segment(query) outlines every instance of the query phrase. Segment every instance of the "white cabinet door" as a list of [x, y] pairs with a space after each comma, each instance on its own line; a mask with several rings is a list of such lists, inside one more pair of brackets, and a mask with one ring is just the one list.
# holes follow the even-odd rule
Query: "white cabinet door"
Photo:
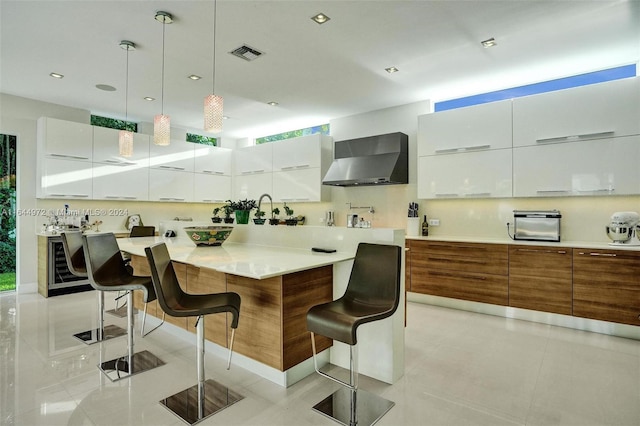
[[240, 148], [235, 151], [235, 175], [246, 175], [272, 172], [272, 143], [267, 143], [265, 144]]
[[629, 136], [619, 138], [605, 139], [514, 148], [513, 152], [514, 172], [514, 197], [580, 196], [640, 194], [640, 136]]
[[261, 195], [266, 193], [271, 194], [273, 190], [272, 179], [273, 173], [262, 173], [260, 174], [252, 174], [236, 176], [234, 178], [234, 199], [238, 200], [251, 199], [258, 200]]
[[124, 200], [147, 201], [149, 198], [149, 171], [148, 167], [113, 165], [93, 163], [93, 199], [116, 200]]
[[513, 104], [513, 136], [514, 146], [524, 146], [555, 142], [566, 142], [578, 140], [606, 138], [640, 134], [640, 78], [630, 78], [585, 86], [514, 99]]
[[273, 197], [274, 201], [283, 202], [314, 202], [321, 201], [321, 182], [322, 178], [320, 168], [314, 168], [310, 169], [273, 172]]
[[512, 100], [505, 100], [423, 115], [418, 117], [418, 156], [495, 149], [508, 148], [512, 147]]
[[197, 173], [194, 176], [194, 202], [215, 203], [219, 203], [231, 199], [231, 176], [226, 176]]
[[317, 134], [280, 141], [276, 142], [272, 142], [273, 148], [273, 171], [281, 171], [320, 167], [321, 165], [321, 135]]
[[40, 184], [37, 188], [37, 197], [42, 198], [92, 199], [92, 162], [71, 160], [55, 158], [43, 158], [40, 164], [42, 168], [38, 174]]
[[148, 167], [149, 161], [149, 135], [134, 133], [133, 154], [131, 157], [123, 157], [119, 155], [119, 130], [95, 126], [93, 128], [93, 163], [99, 163], [119, 165], [138, 165]]
[[195, 144], [194, 156], [195, 154], [194, 171], [197, 173], [204, 173], [225, 176], [231, 176], [232, 156], [232, 150], [230, 149], [208, 146], [199, 144]]
[[149, 201], [162, 201], [189, 202], [193, 201], [194, 179], [194, 173], [175, 170], [169, 170], [155, 169], [151, 168], [149, 171]]
[[500, 198], [512, 196], [512, 161], [510, 149], [503, 149], [478, 152], [428, 156], [418, 158], [418, 180], [417, 189], [419, 198], [427, 199], [442, 198]]
[[91, 125], [74, 122], [55, 119], [47, 117], [41, 117], [38, 121], [37, 125], [38, 129], [38, 155], [79, 160], [92, 161], [92, 151], [93, 129]]
[[190, 142], [175, 140], [171, 140], [170, 145], [166, 146], [160, 146], [150, 143], [150, 168], [178, 171], [183, 171], [194, 172], [194, 148], [196, 144]]

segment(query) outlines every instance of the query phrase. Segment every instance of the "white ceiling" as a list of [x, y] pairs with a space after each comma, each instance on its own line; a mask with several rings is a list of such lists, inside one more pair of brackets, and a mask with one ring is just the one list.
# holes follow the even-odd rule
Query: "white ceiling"
[[[428, 99], [435, 101], [459, 97], [638, 62], [640, 58], [640, 1], [517, 1], [392, 1], [265, 1], [219, 0], [217, 5], [216, 58], [216, 93], [225, 97], [225, 124], [221, 137], [255, 137], [325, 123], [330, 119]], [[171, 12], [175, 23], [166, 26], [166, 54], [164, 112], [171, 116], [173, 126], [202, 134], [202, 102], [212, 89], [213, 1], [56, 1], [0, 0], [0, 92], [86, 109], [95, 114], [124, 119], [126, 52], [118, 47], [121, 39], [135, 42], [138, 50], [130, 53], [128, 119], [149, 122], [161, 111], [162, 25], [153, 18], [157, 10]], [[250, 63], [227, 53], [243, 43], [266, 53]], [[321, 11], [332, 19], [320, 26], [310, 18]], [[498, 46], [484, 50], [479, 41], [494, 37]], [[95, 89], [97, 83], [116, 87], [118, 91], [108, 92]], [[48, 77], [51, 71], [65, 75], [61, 81]], [[395, 66], [401, 71], [389, 75], [384, 68]], [[204, 77], [199, 81], [188, 80], [190, 73]], [[156, 97], [156, 102], [143, 101], [144, 96]], [[265, 104], [270, 101], [280, 102], [276, 108]]]

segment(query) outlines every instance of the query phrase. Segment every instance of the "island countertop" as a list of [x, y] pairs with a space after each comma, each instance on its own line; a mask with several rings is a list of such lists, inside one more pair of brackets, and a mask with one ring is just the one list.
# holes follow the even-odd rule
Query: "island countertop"
[[353, 259], [355, 253], [339, 251], [334, 253], [317, 253], [307, 249], [293, 248], [233, 242], [227, 241], [221, 246], [196, 246], [189, 240], [178, 238], [154, 237], [138, 237], [136, 238], [118, 238], [118, 243], [121, 250], [139, 256], [145, 256], [144, 248], [160, 242], [165, 242], [172, 260], [210, 269], [225, 273], [256, 279], [264, 279], [315, 268]]

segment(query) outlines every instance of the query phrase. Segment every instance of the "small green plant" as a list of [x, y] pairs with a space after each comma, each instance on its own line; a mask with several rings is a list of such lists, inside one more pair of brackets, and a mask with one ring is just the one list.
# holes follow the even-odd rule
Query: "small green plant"
[[280, 215], [280, 211], [279, 208], [275, 207], [277, 208], [272, 209], [272, 217], [277, 217]]
[[224, 212], [225, 218], [230, 218], [232, 213], [236, 210], [232, 204], [232, 202], [231, 201], [227, 201], [227, 204], [226, 204], [222, 207]]
[[250, 200], [247, 199], [243, 200], [235, 201], [227, 200], [227, 204], [232, 207], [233, 210], [242, 210], [249, 211], [253, 209], [257, 208], [257, 202], [254, 200]]
[[265, 212], [260, 210], [256, 210], [256, 212], [254, 214], [255, 218], [259, 218], [258, 219], [262, 218], [266, 214]]
[[220, 207], [216, 207], [218, 208], [214, 208], [212, 213], [214, 217], [219, 217], [219, 216], [221, 209]]
[[292, 218], [294, 213], [294, 210], [290, 208], [290, 207], [286, 205], [286, 202], [284, 205], [285, 212], [288, 217], [289, 215], [289, 218]]

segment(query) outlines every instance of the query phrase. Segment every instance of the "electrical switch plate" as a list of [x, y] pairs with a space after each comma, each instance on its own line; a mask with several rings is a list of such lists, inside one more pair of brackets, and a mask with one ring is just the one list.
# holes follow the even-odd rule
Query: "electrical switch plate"
[[428, 220], [429, 226], [440, 226], [440, 220], [438, 219], [430, 219]]

